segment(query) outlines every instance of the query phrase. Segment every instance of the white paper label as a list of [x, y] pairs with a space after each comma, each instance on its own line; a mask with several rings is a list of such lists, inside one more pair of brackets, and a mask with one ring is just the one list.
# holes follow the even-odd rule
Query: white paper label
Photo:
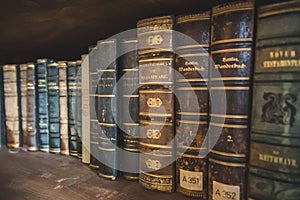
[[214, 181], [213, 182], [213, 200], [240, 200], [240, 187], [238, 186], [229, 185], [221, 183]]
[[180, 185], [181, 187], [189, 190], [198, 191], [202, 191], [203, 189], [203, 173], [201, 172], [197, 172], [189, 171], [181, 169], [180, 170]]

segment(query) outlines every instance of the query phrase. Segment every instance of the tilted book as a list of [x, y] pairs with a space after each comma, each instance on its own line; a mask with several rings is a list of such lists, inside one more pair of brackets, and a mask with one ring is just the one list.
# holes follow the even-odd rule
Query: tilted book
[[207, 199], [208, 186], [207, 185], [208, 174], [207, 167], [207, 145], [204, 141], [207, 132], [208, 122], [208, 109], [209, 105], [208, 90], [209, 51], [210, 12], [203, 12], [199, 13], [176, 16], [176, 30], [180, 33], [177, 33], [175, 38], [176, 44], [176, 69], [178, 73], [175, 80], [176, 88], [175, 87], [177, 101], [175, 105], [176, 125], [176, 145], [178, 158], [176, 164], [176, 173], [177, 191], [187, 196], [196, 197], [203, 199]]
[[[209, 199], [222, 199], [224, 196], [237, 199], [246, 199], [247, 185], [247, 167], [248, 163], [250, 126], [251, 87], [253, 67], [252, 58], [254, 15], [254, 1], [235, 1], [212, 7], [211, 36], [211, 51], [212, 61], [210, 69], [210, 92], [212, 92], [214, 97], [219, 99], [219, 109], [210, 110], [210, 125], [214, 131], [209, 133], [211, 137], [209, 141], [213, 148], [210, 153], [209, 162]], [[223, 113], [221, 109], [226, 109]], [[212, 107], [217, 105], [211, 105]]]
[[59, 94], [60, 114], [60, 153], [64, 155], [69, 155], [69, 146], [68, 117], [68, 104], [67, 85], [67, 65], [66, 61], [58, 61], [59, 75]]
[[255, 54], [254, 83], [253, 88], [251, 133], [248, 189], [249, 198], [254, 199], [270, 199], [274, 200], [285, 199], [299, 199], [300, 193], [300, 136], [299, 134], [300, 126], [300, 29], [299, 25], [300, 15], [300, 1], [289, 1], [258, 7], [257, 28]]
[[139, 96], [138, 92], [139, 82], [137, 59], [137, 39], [124, 39], [122, 42], [121, 40], [118, 48], [120, 56], [118, 62], [119, 63], [118, 74], [119, 81], [118, 82], [118, 100], [118, 137], [121, 138], [120, 145], [124, 152], [119, 157], [122, 174], [125, 179], [132, 180], [138, 180], [139, 174], [139, 130], [138, 113], [139, 115]]
[[174, 97], [173, 93], [174, 87], [173, 72], [174, 64], [173, 41], [174, 15], [165, 16], [150, 18], [139, 20], [137, 24], [138, 30], [138, 54], [139, 76], [139, 103], [140, 145], [140, 167], [139, 182], [143, 187], [151, 190], [155, 190], [167, 192], [172, 192], [175, 190], [174, 139]]
[[47, 69], [48, 85], [48, 103], [49, 125], [49, 152], [52, 153], [60, 153], [60, 111], [59, 90], [59, 72], [58, 63], [56, 62], [51, 62], [53, 63], [48, 63]]

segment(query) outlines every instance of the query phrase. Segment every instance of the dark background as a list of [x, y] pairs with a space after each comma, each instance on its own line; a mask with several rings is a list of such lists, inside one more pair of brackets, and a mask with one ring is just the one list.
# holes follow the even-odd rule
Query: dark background
[[137, 27], [135, 26], [138, 19], [160, 15], [173, 14], [181, 14], [195, 12], [203, 10], [209, 10], [211, 6], [227, 1], [225, 0], [156, 0], [57, 0], [9, 0], [1, 2], [0, 15], [0, 63], [23, 63], [35, 61], [38, 58], [53, 58], [59, 60], [71, 60], [80, 59], [80, 55], [87, 52], [89, 46], [95, 44], [100, 39], [104, 39], [122, 31]]

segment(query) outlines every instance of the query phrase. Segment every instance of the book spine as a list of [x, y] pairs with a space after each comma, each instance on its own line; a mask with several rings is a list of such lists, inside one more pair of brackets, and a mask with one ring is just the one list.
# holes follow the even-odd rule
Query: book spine
[[90, 107], [89, 96], [90, 92], [89, 83], [90, 79], [89, 74], [89, 55], [87, 54], [82, 56], [81, 79], [82, 81], [81, 87], [82, 99], [82, 150], [82, 162], [86, 164], [90, 163], [90, 112]]
[[208, 87], [209, 53], [210, 12], [204, 12], [188, 15], [181, 15], [176, 18], [176, 30], [185, 36], [179, 35], [176, 39], [176, 50], [177, 54], [176, 61], [176, 70], [179, 72], [176, 78], [176, 95], [177, 99], [175, 107], [176, 117], [176, 140], [177, 154], [178, 158], [176, 164], [177, 191], [187, 196], [203, 199], [207, 199], [208, 186], [207, 184], [208, 180], [207, 157], [207, 144], [204, 139], [206, 136], [208, 125], [208, 106], [209, 108]]
[[128, 155], [124, 153], [120, 156], [120, 162], [122, 173], [124, 178], [128, 180], [138, 180], [139, 174], [139, 130], [139, 123], [138, 119], [139, 109], [139, 96], [138, 92], [139, 82], [137, 59], [137, 39], [128, 39], [121, 42], [119, 46], [119, 53], [122, 57], [119, 57], [118, 85], [121, 85], [118, 89], [118, 123], [119, 121], [118, 135], [121, 139], [120, 144], [123, 150], [130, 153]]
[[48, 83], [48, 101], [49, 123], [49, 152], [52, 153], [60, 153], [60, 109], [59, 102], [59, 76], [58, 63], [54, 62], [49, 64], [48, 65], [47, 69]]
[[3, 78], [4, 88], [5, 106], [6, 128], [6, 143], [7, 147], [11, 152], [15, 152], [19, 150], [20, 144], [20, 139], [19, 118], [18, 105], [17, 84], [17, 65], [4, 65], [3, 68]]
[[69, 144], [68, 125], [68, 104], [67, 85], [67, 65], [65, 61], [60, 61], [58, 62], [59, 74], [59, 94], [60, 118], [60, 153], [64, 155], [69, 155]]
[[300, 139], [299, 135], [300, 123], [300, 100], [299, 96], [300, 82], [300, 28], [294, 24], [300, 20], [300, 1], [289, 1], [263, 6], [258, 8], [255, 56], [255, 64], [253, 89], [252, 110], [251, 137], [250, 147], [248, 191], [249, 198], [256, 199], [295, 199], [299, 198], [300, 178], [300, 160], [299, 156], [300, 152]]
[[97, 92], [98, 76], [97, 67], [99, 58], [98, 57], [98, 50], [97, 46], [94, 46], [89, 48], [89, 100], [90, 108], [89, 106], [90, 112], [90, 164], [90, 168], [95, 169], [99, 169], [100, 163], [99, 161], [100, 157], [98, 149], [99, 143], [98, 135], [100, 130], [96, 113], [95, 104], [96, 106], [96, 96]]
[[97, 91], [95, 101], [96, 112], [99, 125], [99, 133], [98, 137], [99, 145], [98, 147], [100, 164], [98, 172], [98, 175], [107, 178], [114, 180], [118, 177], [117, 164], [117, 125], [116, 123], [117, 109], [116, 91], [115, 87], [117, 79], [116, 46], [116, 40], [113, 39], [105, 41], [98, 41], [97, 47], [98, 49], [98, 55], [99, 61], [97, 67], [99, 81], [97, 87]]
[[215, 130], [220, 129], [220, 136], [211, 132], [210, 143], [214, 142], [209, 159], [209, 199], [223, 199], [228, 196], [238, 199], [246, 199], [247, 179], [247, 168], [249, 148], [249, 134], [251, 88], [252, 70], [253, 66], [252, 62], [254, 7], [254, 1], [237, 1], [221, 4], [212, 8], [211, 47], [212, 64], [210, 70], [210, 88], [212, 93], [221, 100], [219, 106], [226, 109], [224, 113], [221, 112], [222, 109], [215, 109], [210, 111], [210, 126]]
[[167, 192], [173, 192], [175, 189], [174, 140], [174, 97], [173, 92], [174, 88], [173, 75], [174, 60], [173, 47], [173, 38], [174, 16], [163, 16], [145, 19], [138, 21], [138, 54], [139, 76], [139, 120], [140, 128], [139, 132], [140, 136], [140, 166], [139, 183], [144, 187], [151, 190], [155, 190]]
[[76, 103], [77, 95], [76, 84], [77, 66], [75, 61], [71, 62], [68, 62], [67, 74], [67, 78], [68, 102], [68, 119], [69, 125], [68, 123], [69, 135], [69, 149], [70, 155], [75, 156], [77, 157], [78, 153], [77, 142], [78, 133], [77, 130], [77, 126], [75, 118], [76, 114]]
[[4, 81], [3, 74], [3, 67], [1, 64], [0, 69], [0, 119], [1, 117], [0, 124], [0, 141], [1, 148], [4, 144], [5, 145], [6, 138], [5, 121], [6, 121], [5, 118], [4, 96], [4, 84], [3, 79]]
[[35, 64], [31, 63], [30, 63], [28, 64], [27, 65], [27, 121], [27, 127], [28, 139], [27, 143], [29, 152], [30, 151], [37, 151], [38, 149], [37, 139], [36, 122], [36, 89], [35, 70]]
[[81, 71], [82, 66], [82, 62], [81, 60], [77, 60], [76, 63], [77, 70], [76, 83], [76, 100], [75, 115], [75, 119], [77, 130], [77, 149], [78, 153], [77, 157], [80, 159], [82, 159], [82, 114], [82, 98], [81, 100], [82, 94], [82, 89], [81, 91], [82, 86]]
[[47, 63], [51, 62], [50, 60], [44, 59], [38, 59], [37, 62], [36, 68], [37, 68], [36, 72], [37, 86], [37, 106], [38, 104], [37, 113], [37, 131], [39, 138], [39, 150], [45, 152], [49, 152], [49, 123], [48, 102], [48, 90], [47, 67]]
[[27, 64], [21, 64], [20, 67], [20, 76], [21, 94], [21, 103], [22, 119], [22, 123], [23, 141], [23, 147], [27, 148], [28, 146], [28, 141], [27, 124]]

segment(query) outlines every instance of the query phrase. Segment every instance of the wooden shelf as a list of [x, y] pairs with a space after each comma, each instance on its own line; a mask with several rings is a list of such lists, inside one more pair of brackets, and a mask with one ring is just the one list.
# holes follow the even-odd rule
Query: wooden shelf
[[21, 152], [13, 154], [9, 153], [3, 146], [0, 150], [0, 199], [7, 199], [20, 200], [28, 199], [33, 200], [37, 199], [42, 200], [54, 199], [59, 200], [91, 200], [95, 199], [112, 200], [118, 200], [122, 199], [131, 200], [141, 200], [160, 199], [169, 200], [184, 199], [189, 200], [190, 198], [185, 197], [178, 193], [166, 193], [150, 191], [143, 188], [136, 182], [128, 181], [122, 178], [113, 181], [104, 179], [96, 175], [96, 173], [78, 159], [71, 156], [66, 156], [40, 152]]

